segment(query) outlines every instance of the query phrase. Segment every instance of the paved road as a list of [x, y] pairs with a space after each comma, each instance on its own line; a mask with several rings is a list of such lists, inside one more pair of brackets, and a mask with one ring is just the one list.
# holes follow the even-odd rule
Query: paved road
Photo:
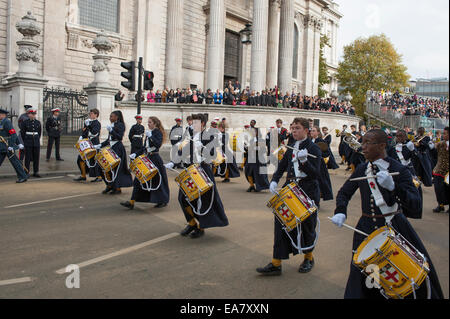
[[[132, 212], [119, 205], [120, 201], [129, 199], [132, 189], [126, 189], [120, 196], [102, 195], [103, 183], [74, 183], [71, 176], [57, 176], [16, 185], [13, 178], [0, 181], [0, 257], [0, 298], [300, 298], [342, 298], [350, 265], [352, 232], [344, 229], [338, 229], [325, 218], [333, 215], [334, 201], [323, 202], [320, 210], [321, 228], [320, 238], [315, 252], [316, 266], [310, 274], [301, 274], [296, 271], [303, 257], [297, 256], [283, 263], [283, 275], [279, 277], [259, 277], [254, 268], [270, 262], [273, 242], [273, 216], [266, 205], [270, 193], [245, 193], [247, 185], [243, 177], [228, 184], [217, 183], [230, 223], [229, 227], [206, 230], [206, 236], [196, 240], [182, 237], [177, 234], [186, 225], [177, 201], [178, 189], [174, 181], [175, 173], [169, 172], [172, 199], [168, 207], [158, 211], [150, 205], [138, 203]], [[436, 205], [432, 187], [425, 190], [424, 219], [411, 221], [424, 242], [437, 269], [445, 296], [449, 297], [449, 216], [445, 214], [434, 214], [430, 211]], [[69, 273], [64, 273], [65, 267], [71, 264], [80, 264], [80, 289], [66, 289], [66, 279]], [[355, 225], [360, 214], [360, 199], [357, 193], [351, 203], [348, 224]], [[346, 178], [344, 170], [337, 170], [332, 177], [335, 194]]]

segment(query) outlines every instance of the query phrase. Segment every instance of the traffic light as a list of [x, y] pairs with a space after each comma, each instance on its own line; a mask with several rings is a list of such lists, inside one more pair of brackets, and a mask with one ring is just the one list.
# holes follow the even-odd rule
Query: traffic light
[[154, 86], [153, 80], [154, 76], [154, 73], [150, 71], [145, 71], [144, 69], [144, 90], [152, 90]]
[[130, 91], [135, 91], [135, 82], [136, 78], [135, 65], [135, 61], [132, 61], [128, 62], [122, 62], [120, 66], [127, 70], [127, 72], [121, 72], [121, 76], [126, 79], [127, 79], [127, 81], [123, 81], [122, 80], [121, 85], [126, 88]]

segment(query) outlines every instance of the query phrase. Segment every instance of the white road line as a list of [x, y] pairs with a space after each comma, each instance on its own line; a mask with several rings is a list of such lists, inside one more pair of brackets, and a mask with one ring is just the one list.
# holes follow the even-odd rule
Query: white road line
[[33, 281], [33, 278], [29, 277], [22, 277], [24, 278], [20, 278], [7, 280], [0, 281], [0, 286], [3, 286], [15, 284], [24, 283]]
[[[140, 244], [125, 248], [115, 252], [105, 255], [83, 262], [75, 264], [80, 268], [88, 266], [97, 263], [101, 262], [108, 259], [129, 253], [160, 242], [179, 236], [179, 233], [171, 233], [166, 235], [165, 235]], [[61, 275], [66, 273], [66, 268], [63, 268], [56, 271], [57, 274]]]
[[44, 178], [32, 179], [28, 179], [27, 183], [28, 182], [30, 182], [41, 181], [46, 180], [59, 179], [67, 177], [65, 176], [58, 176], [56, 177], [50, 177]]
[[100, 194], [97, 192], [93, 193], [91, 193], [75, 195], [70, 196], [62, 197], [51, 199], [33, 202], [14, 205], [4, 207], [5, 209], [10, 208], [14, 208], [18, 207], [27, 206], [35, 204], [44, 203], [61, 200], [79, 197], [88, 196], [96, 194]]

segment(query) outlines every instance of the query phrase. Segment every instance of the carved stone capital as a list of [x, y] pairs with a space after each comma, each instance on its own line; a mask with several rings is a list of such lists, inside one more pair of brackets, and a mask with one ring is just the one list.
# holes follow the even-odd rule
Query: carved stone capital
[[16, 23], [16, 29], [24, 36], [24, 40], [28, 40], [33, 41], [33, 37], [41, 33], [41, 29], [37, 23], [37, 22], [36, 18], [32, 15], [30, 11], [28, 11], [26, 16], [22, 17], [22, 20]]

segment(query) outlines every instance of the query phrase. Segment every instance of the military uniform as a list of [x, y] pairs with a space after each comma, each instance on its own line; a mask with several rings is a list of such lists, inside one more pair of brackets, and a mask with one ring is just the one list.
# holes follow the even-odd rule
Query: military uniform
[[140, 124], [135, 124], [130, 128], [129, 132], [128, 137], [131, 143], [131, 153], [135, 153], [142, 149], [145, 130], [144, 126]]
[[22, 122], [21, 127], [21, 135], [24, 142], [25, 150], [25, 166], [30, 173], [30, 162], [33, 161], [33, 171], [34, 175], [37, 175], [39, 171], [40, 144], [40, 140], [42, 132], [42, 129], [40, 121], [36, 119], [32, 120], [30, 118]]
[[[11, 122], [8, 118], [4, 118], [4, 119], [0, 121], [0, 135], [7, 144], [5, 144], [0, 138], [0, 167], [7, 156], [11, 164], [15, 170], [18, 178], [18, 182], [22, 182], [26, 181], [28, 177], [23, 168], [22, 164], [15, 154], [14, 151], [18, 149], [20, 144], [16, 133]], [[7, 148], [13, 148], [13, 150], [9, 149]]]
[[[412, 181], [412, 176], [408, 169], [392, 158], [387, 157], [383, 160], [378, 160], [369, 164], [372, 166], [368, 168], [369, 163], [364, 163], [358, 166], [355, 171], [338, 192], [335, 213], [347, 215], [348, 204], [356, 190], [360, 189], [362, 215], [358, 222], [356, 228], [364, 233], [369, 234], [386, 225], [386, 218], [390, 217], [392, 227], [398, 232], [426, 257], [430, 267], [431, 298], [442, 299], [443, 295], [436, 272], [429, 256], [423, 244], [406, 217], [420, 216], [422, 214], [418, 210], [420, 206], [420, 199], [418, 191]], [[366, 277], [357, 266], [351, 264], [349, 277], [346, 286], [344, 298], [352, 299], [357, 298], [384, 298], [376, 288], [369, 289], [366, 285]], [[383, 208], [388, 208], [384, 215], [376, 203], [371, 188], [376, 188], [369, 180], [350, 181], [354, 178], [367, 176], [369, 170], [374, 177], [381, 170], [391, 173], [396, 172], [401, 173], [393, 177], [395, 188], [392, 192], [380, 186], [378, 187], [384, 202]], [[360, 233], [354, 232], [352, 251], [356, 250], [366, 237]], [[424, 281], [421, 286], [416, 292], [417, 298], [426, 298], [427, 288]], [[405, 216], [406, 208], [409, 215]]]
[[58, 117], [51, 116], [47, 119], [45, 127], [47, 132], [48, 138], [47, 151], [46, 155], [46, 159], [49, 160], [51, 156], [51, 153], [52, 149], [54, 143], [55, 145], [55, 154], [56, 160], [61, 160], [60, 153], [60, 140], [62, 128], [61, 127], [61, 121], [59, 117]]

